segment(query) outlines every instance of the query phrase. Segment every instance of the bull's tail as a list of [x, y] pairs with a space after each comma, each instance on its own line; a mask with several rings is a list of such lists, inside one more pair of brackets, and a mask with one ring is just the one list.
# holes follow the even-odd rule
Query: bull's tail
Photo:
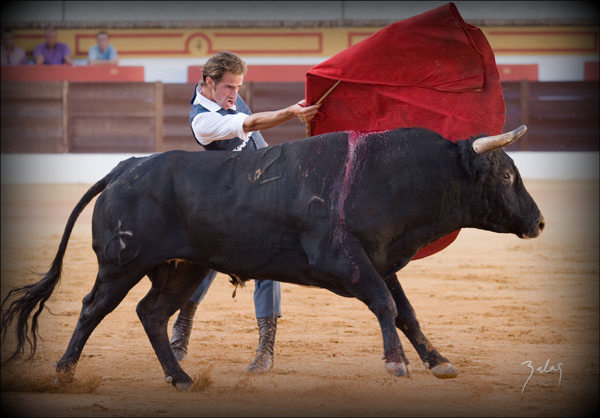
[[[42, 279], [33, 284], [14, 289], [9, 292], [2, 302], [1, 335], [3, 342], [8, 328], [14, 319], [18, 319], [16, 327], [17, 345], [14, 353], [4, 361], [8, 362], [23, 357], [25, 350], [25, 342], [27, 341], [31, 348], [31, 358], [36, 350], [37, 339], [38, 317], [42, 311], [46, 302], [51, 295], [61, 276], [63, 259], [73, 227], [78, 217], [88, 203], [97, 195], [105, 189], [114, 173], [113, 171], [93, 185], [83, 196], [72, 211], [68, 220], [56, 255], [48, 272], [43, 275]], [[4, 307], [8, 300], [12, 295], [21, 296], [17, 299], [12, 301], [5, 312]], [[36, 307], [38, 305], [37, 310], [33, 315], [31, 322], [31, 330], [29, 330], [28, 319]]]

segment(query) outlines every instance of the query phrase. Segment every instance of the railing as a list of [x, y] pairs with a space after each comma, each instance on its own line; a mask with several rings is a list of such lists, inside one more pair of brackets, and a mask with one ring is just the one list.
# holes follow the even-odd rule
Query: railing
[[[132, 82], [80, 82], [58, 81], [29, 82], [3, 81], [1, 88], [1, 153], [126, 152], [146, 153], [173, 149], [200, 150], [191, 133], [188, 117], [191, 97], [195, 83], [175, 84]], [[599, 151], [599, 81], [564, 82], [507, 81], [502, 83], [507, 110], [506, 129], [512, 129], [524, 122], [529, 128], [524, 138], [511, 146], [508, 150], [557, 151]], [[273, 82], [251, 81], [245, 84], [241, 93], [254, 112], [278, 109], [293, 104], [304, 97], [304, 82]], [[263, 133], [268, 143], [275, 144], [305, 137], [305, 125], [297, 120], [293, 120]]]
[[25, 153], [98, 152], [154, 152], [162, 148], [163, 94], [163, 83], [124, 82], [118, 83], [113, 82], [93, 83], [58, 81], [44, 82], [3, 82], [1, 89], [1, 153]]

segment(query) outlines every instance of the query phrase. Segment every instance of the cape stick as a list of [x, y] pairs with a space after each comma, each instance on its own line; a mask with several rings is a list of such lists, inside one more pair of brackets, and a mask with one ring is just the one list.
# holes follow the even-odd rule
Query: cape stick
[[[340, 79], [333, 84], [333, 86], [328, 89], [319, 99], [315, 104], [318, 104], [322, 102], [334, 89], [341, 81]], [[311, 131], [310, 122], [306, 122], [306, 135], [307, 137], [311, 136]]]

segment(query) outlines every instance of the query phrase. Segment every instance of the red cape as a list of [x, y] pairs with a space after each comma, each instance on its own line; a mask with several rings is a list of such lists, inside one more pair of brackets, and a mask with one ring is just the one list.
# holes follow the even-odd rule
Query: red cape
[[[318, 114], [311, 122], [311, 136], [329, 132], [355, 130], [376, 131], [407, 127], [426, 127], [453, 141], [481, 134], [493, 135], [501, 133], [505, 118], [505, 107], [493, 51], [480, 29], [465, 22], [452, 2], [425, 13], [390, 25], [310, 69], [306, 76], [306, 104], [313, 104], [338, 80], [342, 81], [323, 101]], [[435, 254], [453, 242], [460, 231], [456, 231], [419, 250], [412, 260]]]

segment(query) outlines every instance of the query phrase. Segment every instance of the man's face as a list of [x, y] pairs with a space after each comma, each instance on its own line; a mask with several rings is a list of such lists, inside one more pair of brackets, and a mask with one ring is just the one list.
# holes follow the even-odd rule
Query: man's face
[[101, 51], [105, 51], [109, 43], [109, 36], [105, 34], [101, 34], [97, 36], [97, 43]]
[[212, 79], [213, 78], [207, 77], [206, 84], [212, 95], [212, 99], [224, 109], [228, 109], [232, 107], [237, 97], [238, 92], [243, 83], [243, 74], [236, 75], [227, 71], [216, 85]]
[[56, 31], [52, 30], [47, 30], [45, 33], [45, 39], [47, 46], [52, 47], [54, 47], [57, 41], [57, 35]]

